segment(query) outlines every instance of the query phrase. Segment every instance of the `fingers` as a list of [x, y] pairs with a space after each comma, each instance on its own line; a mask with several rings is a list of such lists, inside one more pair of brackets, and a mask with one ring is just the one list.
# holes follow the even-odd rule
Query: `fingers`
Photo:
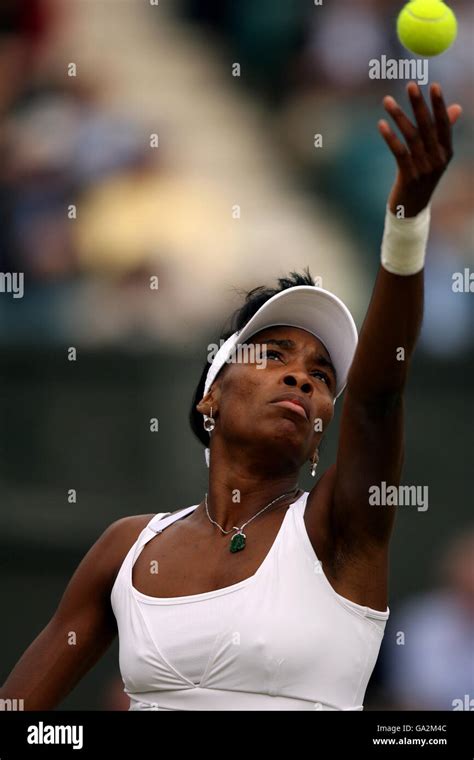
[[[462, 113], [462, 108], [457, 103], [446, 108], [440, 85], [436, 84], [431, 85], [430, 93], [433, 112], [432, 116], [419, 86], [415, 82], [411, 82], [406, 86], [415, 118], [415, 126], [392, 96], [387, 96], [383, 100], [385, 108], [399, 128], [409, 148], [415, 167], [422, 173], [433, 171], [443, 171], [453, 155], [452, 146], [452, 127]], [[395, 144], [393, 138], [387, 141], [388, 133], [384, 128], [381, 132], [392, 151]], [[397, 152], [400, 157], [400, 146], [396, 145]]]
[[378, 125], [379, 131], [394, 156], [401, 171], [407, 179], [416, 175], [415, 168], [408, 149], [393, 131], [386, 120], [379, 120]]
[[451, 127], [449, 117], [439, 85], [432, 85], [430, 89], [430, 93], [435, 120], [438, 138], [439, 142], [448, 153], [451, 149]]
[[419, 132], [415, 126], [406, 115], [394, 98], [390, 96], [386, 96], [383, 101], [386, 110], [398, 126], [410, 149], [412, 156], [420, 170], [428, 169], [425, 153], [425, 147], [423, 141]]
[[420, 88], [416, 83], [410, 82], [407, 86], [407, 90], [416, 120], [419, 132], [425, 148], [432, 158], [438, 158], [443, 160], [439, 150], [438, 137], [436, 129], [430, 113]]
[[446, 161], [449, 162], [453, 156], [452, 143], [452, 126], [456, 123], [462, 112], [462, 108], [458, 104], [454, 104], [446, 108], [441, 89], [438, 83], [432, 85], [430, 91], [438, 138], [440, 144], [444, 151]]
[[460, 116], [462, 115], [463, 111], [462, 107], [458, 104], [453, 104], [447, 108], [448, 113], [451, 125], [452, 127], [456, 123]]

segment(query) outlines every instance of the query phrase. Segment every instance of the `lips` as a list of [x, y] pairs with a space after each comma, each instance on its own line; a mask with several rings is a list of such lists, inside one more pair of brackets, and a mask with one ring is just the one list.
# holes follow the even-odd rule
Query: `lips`
[[307, 420], [309, 420], [309, 404], [307, 400], [295, 394], [283, 394], [270, 403], [290, 409]]

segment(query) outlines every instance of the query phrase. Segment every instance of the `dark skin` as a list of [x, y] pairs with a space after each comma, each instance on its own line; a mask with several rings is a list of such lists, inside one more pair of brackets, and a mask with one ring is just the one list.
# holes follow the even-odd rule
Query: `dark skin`
[[[409, 276], [394, 275], [380, 266], [343, 397], [340, 432], [336, 462], [321, 474], [308, 497], [304, 518], [309, 539], [333, 589], [350, 600], [383, 611], [387, 606], [388, 545], [393, 525], [395, 507], [372, 508], [368, 503], [368, 488], [383, 481], [398, 486], [403, 462], [403, 398], [409, 366], [421, 325], [423, 306], [423, 272]], [[268, 348], [267, 367], [259, 370], [255, 364], [228, 364], [219, 375], [208, 394], [197, 406], [198, 412], [209, 414], [211, 405], [216, 423], [211, 439], [211, 462], [208, 493], [211, 516], [225, 529], [241, 524], [274, 498], [297, 487], [300, 468], [308, 465], [334, 415], [334, 376], [315, 354], [331, 359], [318, 339], [303, 329], [280, 326], [262, 331], [251, 339]], [[125, 556], [153, 514], [126, 517], [113, 523], [86, 554], [70, 581], [53, 617], [20, 658], [0, 691], [0, 699], [24, 699], [24, 710], [53, 709], [107, 650], [118, 631], [110, 603], [110, 591]], [[246, 528], [247, 546], [243, 552], [229, 554], [229, 538], [209, 522], [202, 502], [188, 517], [178, 520], [146, 544], [134, 565], [133, 585], [150, 596], [167, 597], [197, 594], [231, 585], [255, 574], [270, 550], [289, 507], [303, 492], [296, 491], [264, 512]], [[439, 85], [430, 86], [432, 114], [415, 82], [407, 86], [413, 113], [412, 121], [390, 96], [383, 105], [401, 131], [401, 140], [384, 120], [379, 122], [379, 131], [397, 161], [397, 174], [388, 203], [394, 213], [403, 205], [406, 217], [417, 215], [429, 201], [452, 156], [451, 131], [462, 110], [458, 104], [445, 107]], [[291, 409], [273, 405], [272, 400], [285, 391], [299, 394], [309, 403], [310, 417], [308, 421]], [[293, 348], [271, 345], [269, 339], [294, 341]], [[159, 561], [159, 574], [150, 573], [150, 559]], [[314, 431], [314, 418], [323, 420], [323, 432]], [[76, 646], [67, 645], [70, 630], [76, 632]], [[405, 349], [405, 361], [397, 361], [397, 348]], [[231, 497], [239, 490], [240, 503]]]

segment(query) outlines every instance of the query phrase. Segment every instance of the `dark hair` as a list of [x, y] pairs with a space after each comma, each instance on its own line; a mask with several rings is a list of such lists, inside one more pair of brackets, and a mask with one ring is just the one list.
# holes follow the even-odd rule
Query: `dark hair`
[[[269, 288], [265, 286], [259, 286], [246, 293], [241, 291], [245, 296], [245, 301], [241, 307], [236, 310], [227, 321], [228, 326], [224, 328], [218, 340], [226, 340], [236, 331], [242, 329], [263, 304], [276, 294], [289, 288], [301, 285], [309, 285], [314, 286], [314, 279], [310, 273], [309, 267], [305, 267], [302, 274], [291, 271], [287, 277], [278, 278], [278, 288]], [[203, 429], [203, 416], [195, 408], [203, 396], [206, 376], [211, 362], [206, 361], [199, 381], [193, 396], [189, 416], [189, 423], [194, 434], [206, 448], [209, 444], [209, 434]]]

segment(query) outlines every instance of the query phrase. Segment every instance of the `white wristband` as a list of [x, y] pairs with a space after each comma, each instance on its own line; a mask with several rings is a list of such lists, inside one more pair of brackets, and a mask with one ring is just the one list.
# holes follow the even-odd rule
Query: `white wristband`
[[386, 210], [385, 223], [381, 251], [381, 262], [383, 267], [390, 272], [399, 275], [414, 275], [423, 269], [429, 232], [431, 212], [429, 203], [416, 217], [398, 218], [387, 205]]

